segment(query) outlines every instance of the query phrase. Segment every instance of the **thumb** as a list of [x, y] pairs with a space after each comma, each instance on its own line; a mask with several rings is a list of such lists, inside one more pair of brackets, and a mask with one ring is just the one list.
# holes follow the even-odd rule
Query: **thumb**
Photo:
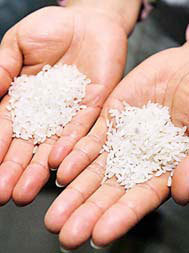
[[12, 30], [9, 30], [5, 35], [0, 45], [0, 96], [3, 96], [7, 91], [13, 79], [20, 73], [22, 65], [22, 54], [18, 44], [16, 31]]

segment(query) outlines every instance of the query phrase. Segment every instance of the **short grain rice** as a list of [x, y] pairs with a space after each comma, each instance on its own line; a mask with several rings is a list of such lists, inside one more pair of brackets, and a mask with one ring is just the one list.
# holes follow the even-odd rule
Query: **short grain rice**
[[33, 137], [34, 141], [34, 144], [38, 144], [43, 143], [46, 139], [54, 135], [61, 136], [61, 130], [76, 114], [80, 110], [86, 107], [80, 104], [85, 95], [86, 87], [90, 82], [84, 74], [80, 73], [75, 65], [58, 64], [52, 67], [49, 65], [44, 66], [41, 72], [39, 72], [36, 76], [32, 75], [31, 76], [23, 75], [15, 79], [9, 90], [10, 99], [7, 108], [11, 113], [13, 125], [13, 137], [19, 138], [27, 140]]
[[151, 179], [154, 176], [160, 176], [167, 172], [171, 172], [168, 181], [168, 186], [171, 186], [171, 178], [173, 175], [173, 170], [186, 155], [189, 149], [189, 138], [185, 135], [186, 127], [180, 128], [174, 126], [171, 120], [168, 107], [164, 107], [160, 105], [149, 102], [149, 103], [141, 108], [131, 106], [127, 104], [124, 105], [124, 110], [121, 112], [115, 109], [110, 110], [110, 115], [113, 119], [107, 122], [108, 131], [107, 134], [107, 140], [102, 150], [108, 152], [108, 155], [105, 174], [103, 182], [114, 176], [117, 178], [117, 182], [128, 190], [136, 185]]

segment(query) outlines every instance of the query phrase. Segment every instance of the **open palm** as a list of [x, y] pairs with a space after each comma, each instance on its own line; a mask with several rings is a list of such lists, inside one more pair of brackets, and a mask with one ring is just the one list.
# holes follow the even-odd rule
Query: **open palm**
[[[171, 49], [162, 52], [149, 58], [136, 68], [124, 79], [121, 82], [109, 97], [105, 104], [101, 115], [94, 126], [86, 137], [82, 138], [75, 146], [72, 152], [65, 158], [60, 166], [58, 177], [58, 181], [62, 184], [67, 183], [80, 174], [60, 195], [54, 202], [48, 211], [45, 220], [46, 225], [49, 230], [55, 233], [60, 233], [60, 242], [67, 248], [75, 248], [91, 237], [96, 245], [103, 246], [108, 244], [121, 236], [136, 224], [139, 220], [166, 200], [169, 195], [169, 189], [167, 185], [168, 175], [165, 174], [159, 178], [156, 177], [146, 183], [138, 185], [126, 193], [124, 188], [120, 186], [114, 178], [101, 185], [105, 170], [107, 154], [103, 153], [98, 155], [106, 139], [106, 120], [108, 117], [108, 112], [110, 108], [123, 109], [123, 100], [134, 106], [141, 106], [145, 104], [150, 100], [155, 103], [158, 103], [169, 107], [172, 120], [176, 126], [188, 126], [189, 122], [189, 85], [189, 47], [187, 43], [183, 47]], [[173, 193], [178, 197], [181, 193], [183, 198], [183, 203], [188, 201], [188, 187], [184, 188], [183, 179], [186, 186], [188, 177], [182, 175], [182, 179], [178, 178], [180, 174], [176, 173], [173, 183]], [[187, 157], [176, 169], [186, 173], [188, 169], [189, 161]], [[174, 189], [178, 180], [182, 185], [182, 192]]]
[[[121, 78], [125, 64], [127, 43], [124, 29], [117, 19], [97, 11], [83, 10], [75, 8], [50, 7], [39, 10], [24, 19], [11, 29], [7, 33], [3, 39], [0, 48], [0, 94], [3, 95], [7, 90], [13, 78], [20, 74], [34, 74], [40, 71], [45, 64], [53, 65], [59, 62], [70, 64], [76, 64], [80, 71], [84, 73], [92, 80], [92, 84], [88, 86], [83, 103], [87, 105], [87, 109], [81, 111], [62, 132], [62, 136], [59, 141], [59, 144], [63, 144], [56, 155], [56, 162], [51, 165], [56, 167], [60, 163], [59, 158], [68, 153], [79, 139], [86, 134], [96, 119], [106, 98]], [[18, 204], [23, 205], [31, 202], [49, 178], [48, 156], [54, 143], [56, 138], [49, 139], [45, 143], [40, 145], [37, 153], [33, 157], [33, 142], [19, 139], [12, 139], [12, 125], [9, 113], [6, 109], [9, 97], [5, 96], [2, 101], [0, 107], [0, 160], [1, 164], [0, 169], [0, 204], [4, 204], [13, 196], [14, 201]]]

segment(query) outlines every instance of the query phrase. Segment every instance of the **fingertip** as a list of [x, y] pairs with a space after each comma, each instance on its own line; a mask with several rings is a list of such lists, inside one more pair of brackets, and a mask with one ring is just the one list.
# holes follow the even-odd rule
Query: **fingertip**
[[54, 168], [58, 168], [58, 167], [66, 156], [68, 155], [71, 150], [70, 142], [70, 138], [68, 142], [68, 138], [64, 137], [64, 138], [62, 137], [56, 142], [49, 155], [49, 157], [48, 162], [50, 167]]
[[31, 179], [24, 176], [22, 176], [16, 186], [13, 192], [12, 198], [16, 205], [21, 206], [25, 206], [29, 204], [34, 200], [41, 188], [41, 187], [38, 186], [37, 181], [36, 179], [35, 183], [32, 177]]
[[45, 216], [44, 221], [45, 226], [48, 231], [54, 234], [58, 234], [60, 232], [61, 228], [56, 219], [56, 215], [54, 214], [52, 215], [50, 210], [48, 210]]
[[88, 160], [84, 159], [81, 158], [83, 158], [82, 155], [78, 154], [76, 149], [76, 151], [72, 151], [63, 161], [60, 165], [57, 172], [57, 180], [60, 185], [66, 185], [69, 183], [79, 175], [85, 168], [88, 164], [89, 163]]
[[55, 233], [59, 233], [65, 223], [74, 210], [82, 203], [82, 200], [77, 192], [72, 189], [65, 189], [52, 204], [51, 206], [48, 210], [45, 216], [45, 225], [50, 232]]
[[56, 179], [55, 183], [58, 188], [63, 188], [67, 185], [64, 185], [60, 184], [58, 180]]
[[61, 160], [58, 153], [57, 153], [55, 148], [54, 150], [54, 146], [53, 148], [49, 155], [48, 160], [49, 167], [53, 169], [57, 168], [60, 164], [61, 162]]
[[76, 231], [76, 233], [71, 233], [69, 229], [66, 228], [68, 227], [63, 227], [59, 235], [59, 240], [62, 246], [63, 244], [66, 249], [68, 249], [73, 250], [80, 246], [80, 244], [78, 244], [78, 237], [80, 237], [80, 233], [79, 235]]
[[94, 228], [92, 234], [92, 241], [95, 246], [99, 248], [103, 248], [107, 246], [110, 242], [108, 238], [108, 234], [111, 233], [106, 230], [108, 229], [103, 229], [103, 232], [102, 229], [101, 224], [100, 226], [98, 222], [97, 223]]
[[57, 170], [57, 168], [50, 168], [51, 173], [52, 172], [56, 172]]
[[84, 217], [85, 215], [86, 214], [82, 212], [83, 210], [83, 208], [79, 208], [71, 215], [62, 228], [59, 235], [59, 239], [62, 245], [69, 249], [75, 249], [83, 244], [88, 238], [89, 240], [92, 231], [91, 230], [91, 225], [88, 219], [86, 221]]
[[67, 249], [64, 248], [66, 247], [60, 246], [60, 249], [61, 253], [71, 253], [71, 251]]
[[66, 173], [62, 173], [61, 171], [59, 172], [58, 170], [57, 174], [57, 178], [55, 183], [58, 188], [63, 188], [71, 182], [72, 176], [71, 178], [68, 174], [67, 176]]
[[64, 149], [63, 151], [62, 147], [54, 147], [50, 153], [49, 155], [48, 162], [50, 167], [53, 168], [58, 168], [62, 161], [63, 161], [64, 157]]
[[16, 186], [13, 192], [12, 196], [14, 203], [18, 206], [22, 207], [28, 205], [34, 200], [34, 196], [30, 194], [27, 188], [27, 187], [22, 186], [22, 188]]
[[94, 226], [96, 221], [98, 218], [100, 213], [98, 208], [96, 208], [96, 210], [94, 205], [89, 203], [86, 203], [81, 206], [77, 209], [75, 211], [69, 218], [68, 220], [63, 227], [60, 234], [60, 238], [62, 243], [67, 246], [71, 248], [74, 248], [79, 246], [86, 242], [90, 237]]
[[186, 157], [186, 158], [182, 160], [175, 170], [174, 173], [172, 181], [171, 192], [172, 196], [176, 203], [183, 206], [187, 204], [189, 201], [189, 157]]
[[97, 246], [95, 242], [91, 239], [90, 242], [90, 244], [93, 249], [100, 250], [104, 248], [105, 247]]
[[68, 184], [73, 180], [75, 176], [75, 172], [74, 167], [73, 160], [68, 158], [68, 159], [66, 158], [59, 167], [57, 173], [57, 178], [56, 182], [62, 187], [66, 186]]
[[[122, 236], [123, 235], [134, 225], [132, 215], [133, 215], [132, 211], [125, 209], [122, 210], [116, 203], [115, 205], [106, 211], [103, 215], [98, 221], [95, 226], [92, 234], [93, 242], [100, 247], [105, 247]], [[125, 216], [125, 215], [127, 212], [127, 220]]]
[[[99, 250], [107, 247], [111, 245], [114, 241], [120, 237], [116, 238], [111, 237], [111, 233], [110, 230], [105, 229], [100, 226], [96, 225], [98, 226], [95, 226], [92, 234], [92, 238], [90, 243], [92, 248]], [[115, 229], [116, 231], [116, 226]]]
[[0, 205], [2, 205], [2, 206], [6, 204], [9, 200], [11, 197], [12, 188], [10, 187], [8, 187], [6, 178], [2, 176], [0, 182]]
[[182, 179], [178, 178], [181, 176], [175, 176], [177, 177], [173, 177], [172, 181], [171, 192], [172, 197], [176, 204], [183, 206], [187, 205], [189, 201], [189, 195], [188, 197], [189, 192], [187, 188], [187, 187], [184, 186], [178, 181]]
[[0, 185], [0, 206], [3, 206], [7, 204], [11, 198], [12, 189], [9, 188], [8, 190], [7, 187], [2, 185], [1, 183]]
[[188, 204], [188, 200], [184, 200], [180, 198], [180, 196], [175, 195], [174, 194], [173, 199], [175, 202], [177, 204], [184, 207], [185, 206]]
[[20, 175], [20, 170], [18, 165], [12, 164], [8, 162], [4, 162], [0, 167], [0, 203], [1, 205], [5, 205], [10, 199], [12, 195], [13, 189]]

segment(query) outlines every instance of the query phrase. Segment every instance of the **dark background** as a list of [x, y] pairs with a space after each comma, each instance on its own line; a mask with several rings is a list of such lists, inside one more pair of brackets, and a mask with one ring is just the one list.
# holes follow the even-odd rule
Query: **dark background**
[[[59, 245], [57, 236], [51, 234], [44, 229], [43, 218], [46, 211], [54, 199], [60, 191], [54, 185], [55, 175], [52, 175], [52, 179], [49, 183], [32, 204], [24, 208], [17, 208], [11, 200], [5, 207], [0, 208], [0, 253], [59, 253]], [[130, 232], [124, 237], [109, 247], [98, 252], [111, 253], [189, 253], [189, 207], [180, 207], [175, 204], [170, 199], [156, 211], [148, 216]], [[126, 72], [131, 69], [145, 58], [163, 49], [176, 46], [183, 43], [185, 38], [184, 34], [187, 22], [189, 23], [189, 14], [187, 9], [180, 6], [170, 6], [161, 0], [158, 7], [145, 22], [138, 24], [129, 41], [129, 51], [127, 68]], [[29, 13], [43, 6], [51, 5], [56, 3], [55, 1], [39, 0], [0, 0], [0, 37], [1, 39], [6, 30], [23, 17]], [[92, 253], [97, 251], [93, 249], [92, 250], [87, 242], [83, 247], [74, 252], [80, 253]]]
[[6, 31], [6, 30], [16, 23], [19, 20], [28, 14], [44, 6], [46, 6], [56, 4], [56, 1], [54, 0], [0, 0], [0, 36], [1, 38]]

